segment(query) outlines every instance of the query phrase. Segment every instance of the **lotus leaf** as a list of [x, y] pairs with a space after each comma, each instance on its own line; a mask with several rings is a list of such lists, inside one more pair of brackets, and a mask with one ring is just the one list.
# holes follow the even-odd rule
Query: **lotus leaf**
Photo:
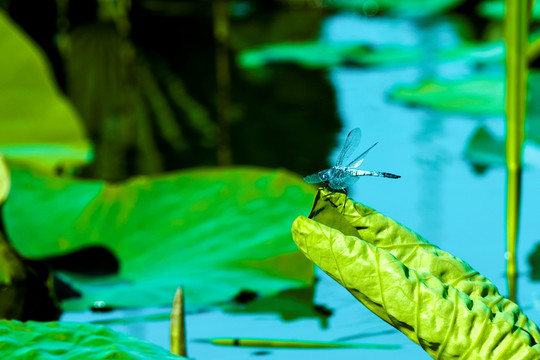
[[0, 358], [16, 360], [38, 360], [61, 359], [65, 360], [74, 359], [81, 360], [118, 358], [119, 359], [145, 360], [156, 359], [186, 359], [175, 355], [158, 346], [112, 330], [103, 326], [71, 322], [37, 322], [31, 321], [27, 322], [0, 320]]
[[59, 165], [79, 164], [89, 160], [90, 156], [89, 145], [77, 113], [56, 86], [49, 66], [40, 50], [8, 17], [4, 11], [0, 10], [0, 53], [10, 55], [0, 57], [0, 150], [10, 160], [16, 160], [50, 171]]
[[404, 85], [396, 87], [390, 92], [391, 99], [411, 105], [421, 106], [449, 112], [472, 114], [473, 115], [502, 115], [504, 111], [504, 79], [501, 77], [480, 76], [473, 78], [468, 78], [465, 80], [430, 80], [414, 85]]
[[344, 287], [370, 310], [418, 344], [434, 358], [439, 360], [460, 358], [469, 360], [500, 359], [540, 359], [540, 332], [536, 325], [527, 318], [518, 305], [500, 295], [494, 285], [462, 260], [440, 249], [412, 231], [370, 208], [355, 202], [345, 195], [321, 189], [316, 197], [310, 218], [298, 217], [293, 224], [292, 232], [295, 242], [305, 255]]
[[1, 153], [0, 154], [0, 206], [3, 204], [7, 197], [10, 189], [10, 183], [11, 183], [10, 179], [9, 170], [5, 160]]
[[464, 0], [442, 0], [438, 1], [422, 0], [405, 0], [401, 1], [383, 0], [323, 0], [323, 4], [330, 7], [339, 8], [352, 9], [357, 10], [369, 16], [375, 15], [379, 10], [402, 16], [419, 17], [423, 17], [430, 16], [444, 12], [461, 3]]
[[[63, 301], [64, 309], [85, 309], [95, 305], [120, 307], [169, 305], [177, 286], [184, 285], [187, 305], [204, 305], [228, 300], [241, 290], [250, 290], [263, 295], [270, 295], [287, 288], [304, 287], [312, 283], [313, 268], [290, 241], [289, 225], [300, 210], [312, 201], [313, 188], [303, 183], [299, 177], [286, 171], [247, 167], [194, 169], [156, 177], [138, 177], [124, 183], [111, 184], [100, 181], [85, 181], [49, 176], [14, 166], [12, 170], [12, 191], [4, 210], [4, 219], [11, 242], [20, 253], [29, 258], [40, 259], [64, 254], [90, 246], [101, 246], [110, 250], [119, 260], [120, 270], [117, 276], [92, 277], [63, 272], [61, 278], [83, 294], [81, 298]], [[95, 258], [96, 267], [101, 259]]]
[[[400, 86], [393, 89], [390, 94], [392, 99], [409, 104], [427, 107], [441, 111], [479, 116], [504, 116], [504, 79], [500, 77], [490, 77], [480, 76], [475, 78], [464, 80], [436, 80], [426, 81], [418, 85]], [[500, 165], [506, 163], [504, 141], [497, 140], [483, 128], [478, 128], [474, 133], [465, 150], [465, 157], [474, 164], [486, 166], [491, 165]], [[540, 107], [534, 99], [540, 90], [539, 73], [531, 71], [529, 75], [529, 90], [531, 94], [527, 109], [526, 130], [526, 139], [540, 145]], [[535, 163], [535, 161], [529, 161], [526, 158], [526, 162]]]
[[279, 43], [266, 45], [243, 51], [239, 56], [238, 60], [241, 66], [245, 68], [256, 68], [275, 63], [294, 63], [302, 65], [308, 68], [314, 68], [340, 66], [346, 65], [367, 66], [393, 65], [398, 64], [401, 66], [405, 63], [412, 63], [420, 59], [420, 51], [413, 49], [402, 47], [383, 47], [375, 49], [361, 43], [350, 43], [299, 42], [295, 43]]

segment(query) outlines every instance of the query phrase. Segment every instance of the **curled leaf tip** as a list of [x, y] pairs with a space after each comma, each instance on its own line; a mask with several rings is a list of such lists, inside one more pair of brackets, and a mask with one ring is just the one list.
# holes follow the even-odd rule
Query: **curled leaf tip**
[[298, 217], [293, 224], [292, 232], [295, 243], [307, 257], [348, 290], [370, 310], [418, 344], [435, 359], [540, 359], [540, 332], [537, 326], [527, 318], [518, 305], [500, 295], [495, 285], [464, 261], [442, 250], [424, 239], [420, 235], [372, 209], [354, 201], [343, 194], [320, 189], [316, 197], [309, 217]]

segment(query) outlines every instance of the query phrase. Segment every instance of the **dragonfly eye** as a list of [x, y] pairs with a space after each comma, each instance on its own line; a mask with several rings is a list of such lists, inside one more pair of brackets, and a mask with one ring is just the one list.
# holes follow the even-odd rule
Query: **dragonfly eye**
[[329, 176], [327, 172], [325, 171], [323, 171], [319, 173], [320, 178], [324, 183], [324, 181], [328, 181], [329, 180]]

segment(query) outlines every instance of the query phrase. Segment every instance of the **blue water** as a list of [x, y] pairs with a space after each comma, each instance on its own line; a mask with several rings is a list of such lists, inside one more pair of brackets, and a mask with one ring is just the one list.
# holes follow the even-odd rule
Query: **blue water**
[[[359, 126], [363, 132], [362, 148], [366, 148], [377, 140], [380, 144], [371, 151], [363, 165], [363, 169], [385, 171], [402, 175], [400, 180], [363, 177], [350, 190], [350, 196], [413, 229], [443, 249], [463, 259], [495, 283], [504, 295], [507, 291], [505, 273], [505, 169], [492, 168], [480, 177], [463, 158], [463, 148], [480, 120], [496, 134], [504, 134], [503, 117], [485, 118], [481, 120], [454, 115], [448, 115], [388, 102], [387, 92], [399, 83], [413, 83], [427, 77], [461, 78], [472, 74], [474, 70], [466, 61], [435, 64], [431, 55], [438, 49], [455, 46], [460, 40], [453, 24], [443, 19], [429, 23], [410, 20], [359, 17], [353, 14], [343, 14], [328, 18], [321, 32], [321, 38], [328, 41], [364, 41], [371, 44], [397, 44], [417, 47], [424, 50], [424, 59], [419, 63], [403, 67], [367, 68], [340, 68], [329, 71], [328, 75], [335, 89], [339, 113], [344, 123], [336, 149], [329, 159], [334, 162], [349, 130]], [[316, 302], [334, 310], [327, 329], [322, 329], [317, 320], [280, 321], [275, 315], [231, 315], [218, 311], [187, 316], [188, 356], [199, 359], [247, 359], [258, 358], [287, 360], [310, 359], [387, 359], [418, 360], [430, 358], [420, 347], [398, 332], [355, 340], [361, 342], [403, 345], [400, 350], [277, 350], [221, 347], [200, 343], [195, 339], [218, 337], [255, 337], [330, 341], [356, 334], [386, 331], [393, 329], [365, 308], [340, 286], [319, 270], [320, 281], [316, 291]], [[523, 173], [523, 199], [521, 229], [519, 241], [519, 300], [529, 317], [540, 324], [539, 286], [528, 279], [526, 257], [540, 237], [537, 231], [540, 167], [528, 166]], [[169, 322], [163, 322], [111, 326], [116, 329], [169, 348]], [[164, 309], [115, 311], [113, 317], [160, 312]], [[88, 314], [65, 314], [64, 320], [88, 320]], [[267, 351], [266, 355], [255, 355], [255, 351]], [[533, 157], [539, 154], [528, 148]]]

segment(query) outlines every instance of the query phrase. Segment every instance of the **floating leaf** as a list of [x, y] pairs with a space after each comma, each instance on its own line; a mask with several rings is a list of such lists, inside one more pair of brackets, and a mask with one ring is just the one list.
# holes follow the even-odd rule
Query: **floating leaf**
[[356, 10], [366, 15], [371, 16], [376, 15], [379, 11], [388, 12], [395, 15], [415, 17], [424, 17], [442, 13], [460, 4], [464, 0], [442, 0], [438, 1], [422, 0], [405, 0], [401, 1], [383, 0], [323, 0], [323, 5], [334, 8]]
[[43, 175], [20, 168], [12, 168], [13, 186], [9, 201], [5, 204], [4, 219], [11, 241], [20, 253], [27, 257], [38, 259], [65, 254], [85, 247], [100, 246], [108, 248], [119, 259], [120, 271], [117, 276], [91, 277], [66, 272], [61, 274], [64, 281], [83, 294], [82, 298], [67, 300], [62, 304], [65, 309], [84, 309], [93, 306], [121, 307], [170, 305], [171, 296], [179, 285], [184, 286], [187, 304], [200, 305], [228, 300], [241, 290], [250, 290], [263, 295], [273, 294], [287, 288], [304, 287], [312, 283], [313, 267], [297, 250], [290, 240], [289, 225], [299, 211], [311, 202], [313, 190], [296, 175], [283, 171], [244, 167], [227, 169], [219, 168], [194, 169], [158, 177], [139, 177], [120, 184], [109, 184], [102, 181], [83, 181]]
[[296, 243], [306, 256], [353, 294], [356, 298], [377, 315], [420, 345], [435, 359], [538, 359], [540, 355], [540, 332], [536, 325], [528, 319], [517, 305], [499, 294], [495, 286], [463, 261], [429, 243], [417, 234], [370, 208], [355, 202], [343, 194], [320, 190], [309, 218], [298, 217], [293, 224], [293, 236]]
[[80, 164], [89, 160], [91, 156], [89, 145], [77, 113], [56, 87], [49, 66], [40, 50], [16, 25], [12, 23], [4, 12], [0, 9], [0, 53], [10, 55], [0, 57], [0, 150], [8, 159], [26, 163], [50, 171], [60, 165]]
[[71, 322], [37, 322], [31, 321], [25, 322], [0, 320], [0, 357], [7, 359], [30, 359], [37, 360], [62, 359], [66, 360], [73, 359], [81, 360], [90, 359], [105, 359], [116, 358], [136, 360], [164, 359], [186, 359], [175, 355], [158, 346], [112, 330], [103, 326]]
[[316, 68], [348, 65], [346, 66], [376, 66], [397, 64], [412, 63], [420, 59], [420, 50], [401, 47], [387, 47], [373, 48], [364, 44], [358, 43], [347, 43], [302, 42], [300, 43], [279, 43], [262, 46], [244, 51], [240, 53], [238, 60], [241, 66], [245, 68], [258, 68], [269, 64], [282, 63], [293, 63], [302, 65], [308, 68]]
[[[478, 75], [462, 80], [449, 80], [441, 79], [424, 81], [415, 85], [402, 85], [394, 88], [390, 93], [390, 97], [394, 100], [415, 106], [421, 106], [444, 112], [457, 113], [475, 116], [500, 116], [502, 121], [504, 114], [504, 80], [502, 76], [492, 76]], [[527, 108], [526, 131], [526, 139], [540, 144], [540, 107], [535, 100], [540, 93], [540, 73], [529, 71], [528, 86], [530, 95]]]
[[415, 85], [403, 85], [396, 87], [391, 91], [390, 95], [393, 100], [416, 106], [422, 106], [449, 112], [463, 113], [475, 115], [502, 115], [504, 111], [504, 79], [500, 77], [478, 76], [473, 78], [469, 77], [465, 80], [428, 80]]

